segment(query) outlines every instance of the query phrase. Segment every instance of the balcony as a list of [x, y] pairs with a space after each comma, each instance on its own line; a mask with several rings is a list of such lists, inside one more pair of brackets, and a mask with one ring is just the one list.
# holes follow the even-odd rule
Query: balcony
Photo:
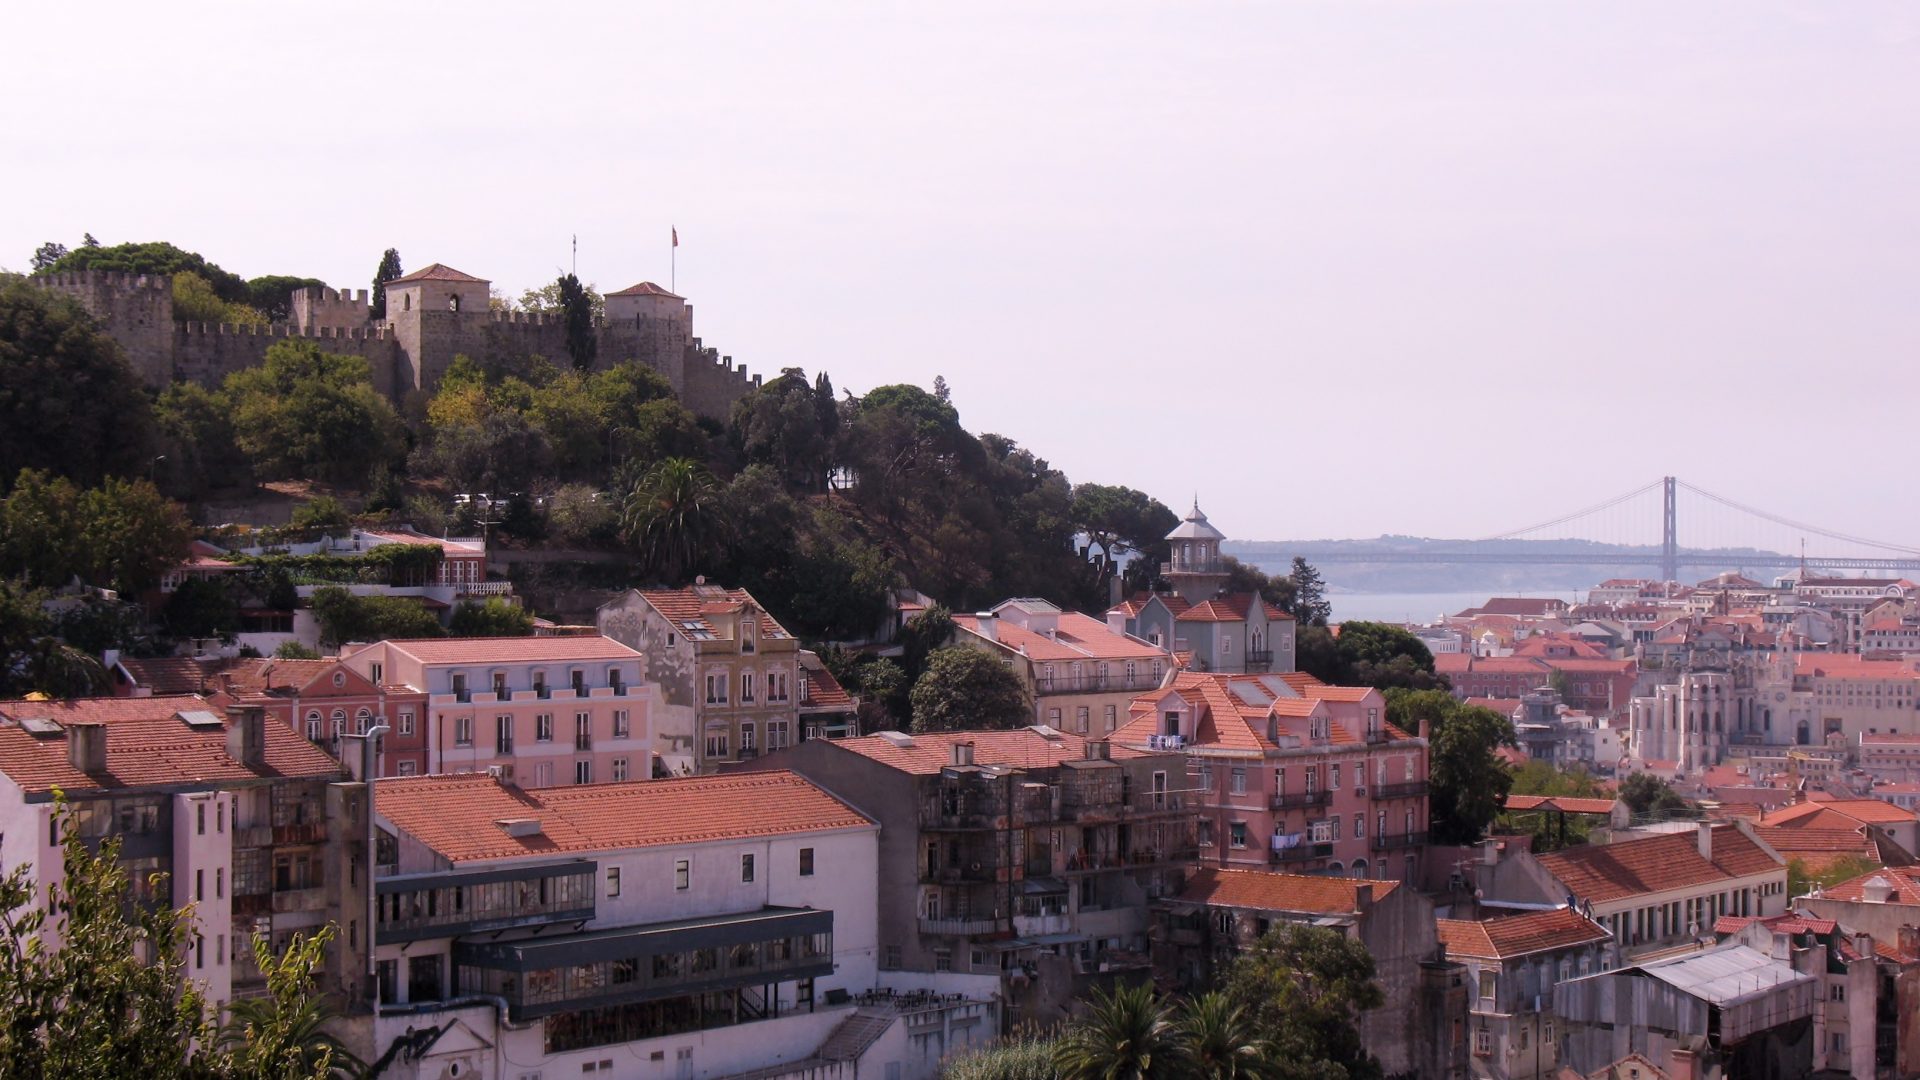
[[1366, 745], [1372, 746], [1383, 745], [1390, 741], [1390, 737], [1383, 727], [1376, 727], [1365, 731], [1364, 738]]
[[1067, 933], [1072, 929], [1071, 917], [1064, 913], [1053, 913], [1036, 915], [1016, 915], [1013, 919], [1014, 932], [1017, 937], [1035, 937], [1043, 935]]
[[511, 581], [483, 581], [458, 583], [453, 586], [455, 594], [462, 597], [483, 596], [513, 596], [513, 585]]
[[1270, 800], [1270, 809], [1281, 810], [1309, 808], [1331, 805], [1332, 792], [1329, 788], [1320, 790], [1289, 793], [1281, 793], [1273, 795]]
[[920, 866], [920, 881], [927, 884], [976, 884], [1005, 882], [1008, 878], [1009, 867], [990, 855], [983, 858], [976, 858], [971, 855], [964, 855], [961, 862], [929, 866], [923, 862]]
[[1426, 796], [1429, 791], [1429, 783], [1423, 780], [1400, 783], [1379, 785], [1371, 789], [1371, 796], [1375, 801]]
[[1302, 864], [1318, 860], [1331, 858], [1333, 853], [1333, 845], [1329, 843], [1311, 844], [1303, 843], [1287, 848], [1275, 849], [1271, 851], [1270, 863], [1279, 866]]
[[971, 919], [961, 918], [922, 918], [917, 921], [920, 934], [940, 936], [981, 936], [997, 933], [1001, 928], [1000, 921], [992, 918]]
[[1161, 814], [1177, 814], [1184, 813], [1186, 809], [1184, 797], [1180, 794], [1169, 792], [1149, 792], [1131, 794], [1123, 804], [1123, 809], [1131, 816], [1147, 816]]
[[477, 932], [592, 919], [595, 913], [596, 862], [577, 861], [554, 865], [449, 873], [390, 876], [376, 881], [379, 943], [398, 943]]
[[1263, 668], [1271, 666], [1274, 656], [1273, 650], [1267, 649], [1249, 649], [1244, 654], [1246, 665], [1250, 668], [1258, 667]]
[[272, 893], [271, 907], [275, 914], [286, 914], [322, 911], [327, 905], [327, 890], [323, 887], [312, 887], [281, 890]]
[[1159, 688], [1159, 680], [1144, 672], [1137, 672], [1131, 679], [1123, 674], [1067, 676], [1039, 677], [1033, 682], [1035, 694], [1039, 696], [1063, 694], [1113, 692], [1142, 692]]
[[1150, 750], [1183, 751], [1186, 745], [1186, 740], [1184, 736], [1176, 734], [1159, 734], [1157, 735], [1149, 735], [1147, 745]]
[[1406, 849], [1424, 846], [1427, 841], [1427, 832], [1414, 832], [1382, 836], [1378, 835], [1373, 837], [1371, 847], [1375, 852]]
[[999, 791], [982, 787], [975, 791], [947, 792], [922, 800], [919, 817], [920, 828], [930, 830], [981, 830], [998, 829], [1004, 825], [1007, 814], [1007, 804]]

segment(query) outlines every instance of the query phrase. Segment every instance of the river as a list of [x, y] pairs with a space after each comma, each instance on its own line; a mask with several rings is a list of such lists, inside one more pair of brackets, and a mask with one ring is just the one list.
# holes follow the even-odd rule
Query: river
[[[1326, 595], [1332, 606], [1332, 620], [1336, 622], [1354, 620], [1428, 623], [1443, 615], [1451, 615], [1465, 609], [1483, 604], [1491, 597], [1485, 592], [1368, 593], [1331, 591]], [[1506, 592], [1499, 595], [1537, 597], [1553, 597], [1576, 603], [1580, 596], [1574, 591], [1539, 590]]]

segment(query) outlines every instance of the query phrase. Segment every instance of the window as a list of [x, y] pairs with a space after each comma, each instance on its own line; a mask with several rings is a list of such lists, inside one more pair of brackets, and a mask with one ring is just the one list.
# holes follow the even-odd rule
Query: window
[[744, 703], [755, 701], [756, 677], [752, 672], [743, 672], [740, 676], [740, 700]]
[[201, 802], [196, 805], [196, 831], [198, 835], [204, 835], [206, 831], [206, 806], [204, 802]]
[[1214, 846], [1213, 824], [1210, 820], [1203, 818], [1197, 822], [1196, 841], [1199, 846], [1210, 847]]
[[752, 883], [755, 879], [755, 855], [748, 853], [741, 856], [741, 879], [743, 883]]
[[1845, 1001], [1845, 985], [1836, 983], [1830, 986], [1829, 1000], [1836, 1002]]
[[1365, 833], [1364, 828], [1365, 823], [1364, 818], [1364, 814], [1355, 814], [1353, 820], [1353, 838], [1358, 839], [1364, 838]]
[[383, 666], [380, 662], [375, 662], [370, 665], [370, 673], [369, 678], [371, 682], [377, 686], [383, 682]]
[[1488, 971], [1481, 971], [1479, 975], [1479, 995], [1482, 999], [1491, 1000], [1496, 996], [1497, 980], [1495, 973]]
[[592, 749], [592, 718], [589, 712], [577, 712], [576, 717], [575, 748], [579, 751], [586, 751]]
[[750, 722], [742, 724], [740, 730], [740, 749], [742, 754], [748, 754], [753, 752], [757, 749], [756, 738], [756, 725]]
[[216, 801], [215, 805], [216, 811], [216, 833], [224, 833], [225, 819], [225, 802]]
[[620, 896], [621, 887], [621, 867], [608, 867], [606, 873], [606, 895], [611, 898]]
[[334, 709], [331, 716], [333, 738], [337, 739], [345, 734], [347, 715], [345, 709]]
[[1202, 790], [1209, 791], [1214, 790], [1214, 778], [1212, 766], [1208, 764], [1202, 764], [1200, 768], [1200, 786]]
[[1116, 729], [1117, 709], [1117, 705], [1109, 704], [1104, 707], [1103, 725], [1103, 730], [1107, 732], [1111, 732]]
[[1246, 848], [1247, 832], [1247, 825], [1243, 822], [1231, 822], [1229, 828], [1229, 838], [1230, 846], [1236, 848]]
[[896, 945], [887, 945], [884, 951], [881, 967], [886, 970], [896, 970], [901, 967], [902, 959], [901, 947]]
[[1341, 786], [1342, 774], [1342, 766], [1339, 764], [1332, 764], [1329, 768], [1329, 790], [1339, 790]]
[[1090, 726], [1090, 706], [1079, 706], [1076, 710], [1076, 732], [1080, 734], [1088, 734]]
[[195, 943], [195, 964], [196, 968], [204, 968], [205, 937], [198, 937]]
[[768, 693], [767, 697], [769, 701], [785, 702], [789, 699], [789, 676], [783, 672], [769, 672], [767, 676]]
[[460, 716], [455, 719], [455, 746], [470, 747], [473, 742], [473, 718], [469, 716]]
[[353, 730], [355, 734], [364, 734], [371, 726], [372, 714], [369, 709], [362, 707], [355, 714]]
[[705, 676], [705, 700], [707, 704], [723, 704], [727, 702], [728, 681], [725, 675], [720, 673], [711, 673]]
[[622, 782], [628, 780], [628, 757], [615, 757], [611, 763], [611, 779], [616, 782]]
[[513, 717], [509, 715], [498, 715], [496, 719], [496, 751], [500, 754], [510, 754], [513, 750]]
[[1491, 1055], [1492, 1049], [1491, 1033], [1484, 1029], [1479, 1029], [1474, 1032], [1474, 1055], [1485, 1057]]
[[1242, 768], [1233, 768], [1230, 774], [1231, 792], [1235, 794], [1244, 794], [1246, 790], [1246, 770]]
[[216, 868], [215, 891], [216, 899], [224, 898], [225, 892], [225, 867]]
[[205, 878], [204, 869], [196, 869], [195, 874], [195, 898], [196, 902], [205, 902]]
[[934, 971], [943, 973], [952, 971], [952, 953], [950, 949], [935, 949], [934, 954]]
[[726, 728], [716, 726], [708, 729], [705, 738], [705, 756], [711, 759], [724, 758], [730, 756], [730, 734]]
[[585, 673], [579, 670], [572, 670], [570, 674], [570, 681], [574, 696], [578, 698], [588, 697], [588, 693], [585, 682]]
[[407, 776], [417, 775], [418, 764], [410, 760], [399, 762], [398, 771], [398, 775]]
[[613, 738], [627, 738], [630, 734], [630, 715], [628, 710], [623, 709], [613, 711]]
[[690, 861], [686, 859], [680, 859], [675, 861], [674, 880], [674, 887], [676, 891], [684, 891], [690, 889]]
[[536, 719], [536, 742], [551, 742], [553, 738], [553, 714], [537, 714]]
[[814, 849], [810, 847], [800, 848], [799, 857], [799, 877], [813, 876], [815, 866]]
[[575, 773], [574, 784], [579, 785], [584, 785], [592, 783], [592, 763], [589, 759], [575, 762]]
[[411, 736], [414, 732], [414, 712], [410, 710], [401, 710], [398, 715], [398, 734], [402, 736]]
[[769, 721], [766, 726], [766, 738], [767, 750], [771, 752], [779, 750], [790, 745], [790, 726], [788, 721]]
[[1047, 717], [1047, 724], [1056, 729], [1060, 729], [1062, 722], [1062, 716], [1060, 708], [1055, 707], [1048, 710]]

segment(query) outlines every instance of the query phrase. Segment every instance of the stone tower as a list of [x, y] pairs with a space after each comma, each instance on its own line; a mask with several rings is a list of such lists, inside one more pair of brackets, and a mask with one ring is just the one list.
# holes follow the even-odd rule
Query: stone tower
[[1184, 600], [1197, 604], [1214, 598], [1229, 579], [1227, 569], [1221, 558], [1219, 548], [1225, 536], [1210, 524], [1198, 507], [1196, 498], [1191, 513], [1165, 538], [1170, 542], [1171, 560], [1163, 576]]
[[489, 307], [490, 282], [441, 264], [435, 263], [386, 284], [386, 319], [398, 348], [394, 384], [397, 395], [413, 389], [432, 391], [456, 355], [484, 356], [487, 332], [492, 319]]

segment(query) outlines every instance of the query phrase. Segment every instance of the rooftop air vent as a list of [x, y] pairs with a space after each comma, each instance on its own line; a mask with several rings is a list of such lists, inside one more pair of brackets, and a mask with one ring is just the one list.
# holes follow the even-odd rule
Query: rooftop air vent
[[511, 837], [522, 838], [542, 835], [543, 829], [542, 822], [536, 818], [505, 818], [496, 820], [495, 824], [499, 826]]
[[915, 742], [911, 735], [898, 731], [881, 731], [876, 733], [880, 737], [894, 746], [903, 749], [915, 747]]
[[198, 730], [219, 730], [225, 727], [223, 720], [213, 712], [202, 710], [184, 710], [176, 713], [177, 717], [189, 727]]

